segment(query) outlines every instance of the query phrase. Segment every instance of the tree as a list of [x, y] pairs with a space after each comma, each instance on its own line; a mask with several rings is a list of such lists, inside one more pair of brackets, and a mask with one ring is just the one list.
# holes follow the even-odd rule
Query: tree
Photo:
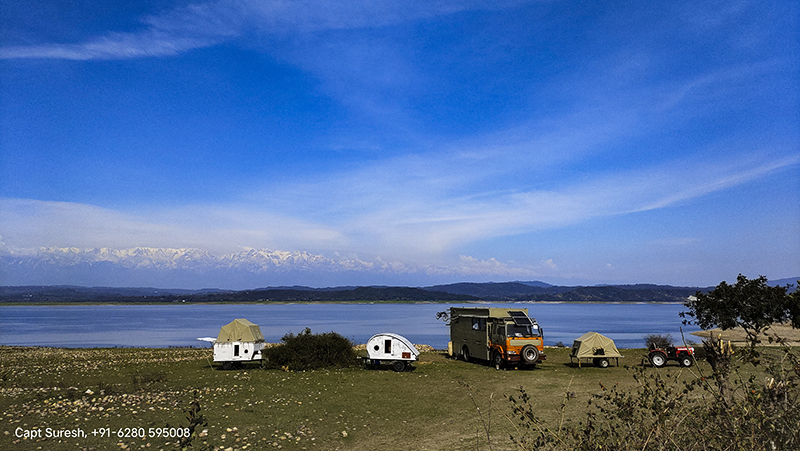
[[800, 329], [800, 280], [798, 280], [794, 292], [789, 295], [788, 305], [788, 309], [791, 320], [792, 327], [796, 329]]
[[693, 323], [704, 329], [718, 327], [724, 330], [740, 327], [746, 331], [751, 349], [759, 342], [757, 336], [772, 324], [790, 321], [795, 328], [800, 327], [800, 298], [796, 291], [790, 295], [786, 292], [792, 285], [769, 287], [765, 275], [751, 280], [739, 273], [735, 286], [722, 281], [714, 290], [706, 294], [699, 291], [695, 294], [697, 300], [689, 300], [683, 304], [690, 311], [680, 313], [680, 317], [692, 319], [684, 319], [683, 324]]

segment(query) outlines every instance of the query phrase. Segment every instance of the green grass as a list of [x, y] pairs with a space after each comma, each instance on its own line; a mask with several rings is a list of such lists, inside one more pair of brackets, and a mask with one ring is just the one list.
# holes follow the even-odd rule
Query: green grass
[[[226, 372], [210, 366], [211, 349], [72, 349], [0, 347], [0, 449], [18, 450], [131, 449], [176, 449], [175, 439], [92, 437], [92, 429], [106, 428], [115, 431], [121, 428], [185, 427], [189, 424], [184, 412], [196, 393], [208, 426], [197, 428], [205, 432], [193, 440], [195, 450], [207, 445], [209, 449], [383, 449], [446, 450], [489, 449], [483, 422], [489, 421], [492, 449], [513, 449], [509, 434], [516, 433], [509, 403], [505, 398], [521, 386], [532, 396], [542, 418], [556, 425], [561, 421], [561, 405], [566, 393], [570, 393], [564, 417], [580, 420], [592, 394], [599, 393], [601, 385], [635, 388], [636, 382], [624, 365], [639, 365], [645, 350], [625, 350], [619, 366], [602, 369], [587, 365], [580, 369], [569, 365], [569, 348], [547, 348], [547, 360], [534, 370], [496, 370], [492, 367], [450, 359], [437, 352], [423, 353], [413, 372], [396, 373], [387, 368], [367, 370], [357, 367], [338, 370], [287, 372], [254, 367]], [[86, 438], [54, 439], [21, 439], [14, 436], [16, 428], [84, 429], [90, 435]], [[671, 361], [667, 368], [653, 371], [681, 372], [682, 377], [691, 377], [699, 368], [710, 374], [706, 363], [684, 370]]]

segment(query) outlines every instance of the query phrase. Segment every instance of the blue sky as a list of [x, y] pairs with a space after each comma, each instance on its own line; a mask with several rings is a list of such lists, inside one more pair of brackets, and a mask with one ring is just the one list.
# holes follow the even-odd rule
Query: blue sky
[[[0, 13], [0, 244], [4, 253], [21, 254], [40, 247], [115, 248], [150, 247], [203, 249], [218, 255], [250, 248], [308, 252], [317, 255], [416, 268], [390, 280], [410, 285], [459, 281], [543, 280], [553, 283], [661, 283], [703, 286], [734, 279], [738, 273], [775, 279], [800, 275], [800, 55], [798, 7], [793, 1], [759, 2], [358, 1], [334, 2], [222, 0], [206, 2], [29, 2], [6, 0]], [[438, 268], [439, 280], [424, 268]]]

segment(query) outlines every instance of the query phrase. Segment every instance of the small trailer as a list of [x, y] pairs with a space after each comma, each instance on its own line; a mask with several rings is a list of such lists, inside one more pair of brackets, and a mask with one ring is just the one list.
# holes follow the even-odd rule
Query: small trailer
[[[262, 359], [261, 351], [263, 350], [265, 344], [265, 340], [260, 330], [259, 326], [245, 319], [235, 319], [230, 323], [222, 327], [217, 338], [213, 340], [213, 358], [214, 362], [222, 363], [222, 368], [228, 370], [245, 362], [257, 361]], [[211, 341], [207, 339], [200, 339], [206, 341]]]
[[591, 359], [595, 367], [606, 368], [609, 366], [609, 359], [614, 358], [618, 367], [618, 359], [623, 356], [620, 354], [613, 340], [603, 335], [596, 332], [588, 332], [574, 341], [570, 355], [570, 362], [572, 363], [573, 359], [577, 359], [578, 366], [580, 369], [582, 359], [587, 360]]
[[411, 367], [411, 362], [418, 360], [419, 352], [413, 344], [403, 336], [392, 333], [381, 333], [373, 336], [369, 339], [366, 345], [368, 356], [365, 360], [365, 364], [368, 368], [371, 366], [376, 367], [385, 362], [387, 363], [391, 362], [393, 370], [397, 372], [408, 371]]

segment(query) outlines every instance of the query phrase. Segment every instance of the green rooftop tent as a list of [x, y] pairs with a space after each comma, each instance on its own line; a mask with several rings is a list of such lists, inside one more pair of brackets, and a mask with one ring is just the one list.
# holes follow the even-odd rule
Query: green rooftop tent
[[615, 358], [618, 367], [618, 358], [623, 357], [619, 352], [613, 340], [597, 332], [589, 332], [576, 339], [573, 344], [570, 356], [570, 360], [577, 359], [578, 366], [581, 367], [581, 359], [592, 359], [594, 365], [603, 368], [609, 367], [609, 358]]
[[255, 342], [257, 343], [265, 341], [261, 332], [259, 326], [245, 319], [235, 319], [230, 323], [222, 327], [215, 343], [236, 342]]
[[242, 362], [248, 362], [262, 359], [261, 351], [265, 348], [265, 340], [260, 330], [259, 326], [245, 319], [236, 319], [222, 327], [218, 336], [214, 343], [214, 352], [213, 350], [214, 361], [222, 363], [223, 369], [230, 369], [236, 366], [241, 366]]

